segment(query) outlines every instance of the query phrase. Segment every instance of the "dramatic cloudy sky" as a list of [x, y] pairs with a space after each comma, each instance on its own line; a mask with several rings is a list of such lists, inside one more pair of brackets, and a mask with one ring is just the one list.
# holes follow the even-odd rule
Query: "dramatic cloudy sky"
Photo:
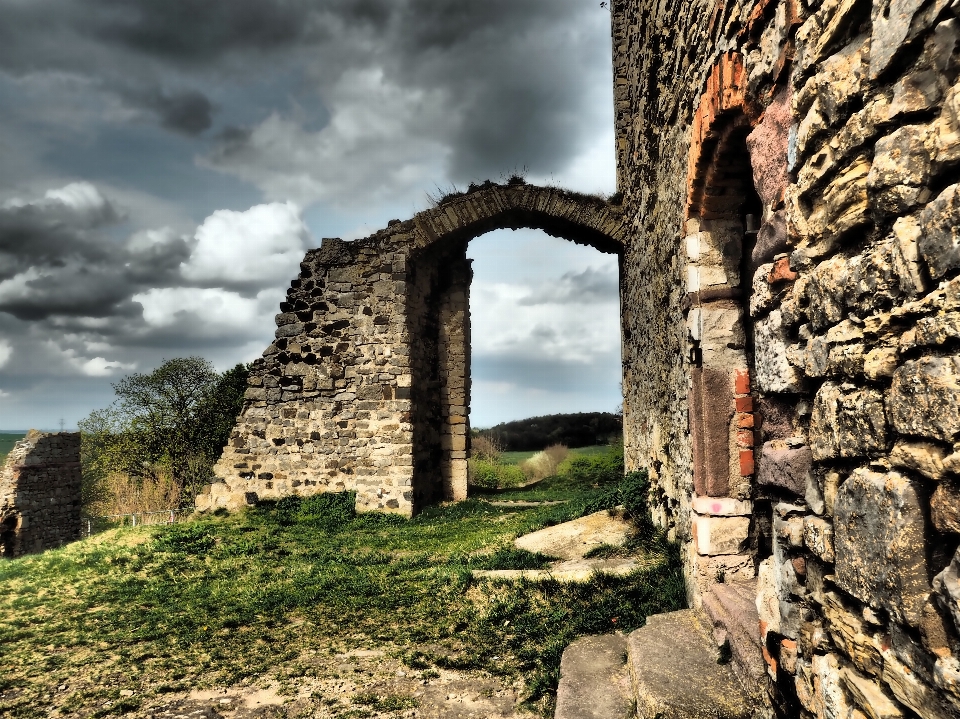
[[[524, 171], [531, 182], [551, 182], [587, 192], [614, 191], [609, 13], [594, 0], [0, 0], [0, 373], [0, 429], [67, 426], [112, 400], [111, 382], [132, 371], [150, 371], [165, 358], [202, 354], [221, 368], [257, 357], [273, 336], [273, 314], [305, 250], [331, 235], [353, 240], [428, 206], [427, 192]], [[532, 232], [503, 231], [479, 238], [470, 245], [477, 276], [472, 290], [475, 426], [542, 413], [615, 408], [619, 402], [619, 347], [615, 258]]]

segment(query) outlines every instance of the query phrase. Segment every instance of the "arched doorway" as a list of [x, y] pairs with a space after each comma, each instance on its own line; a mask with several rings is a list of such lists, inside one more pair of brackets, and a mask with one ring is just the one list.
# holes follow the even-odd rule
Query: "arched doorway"
[[370, 237], [349, 242], [331, 238], [305, 257], [277, 317], [276, 338], [252, 368], [245, 406], [215, 471], [218, 482], [196, 500], [199, 509], [236, 508], [262, 499], [334, 491], [356, 491], [358, 509], [392, 511], [409, 515], [425, 504], [441, 498], [465, 498], [469, 394], [469, 285], [472, 273], [466, 251], [469, 240], [495, 229], [531, 228], [620, 256], [628, 230], [620, 207], [600, 198], [517, 182], [502, 185], [486, 183], [441, 199], [436, 207], [405, 221], [395, 220]]

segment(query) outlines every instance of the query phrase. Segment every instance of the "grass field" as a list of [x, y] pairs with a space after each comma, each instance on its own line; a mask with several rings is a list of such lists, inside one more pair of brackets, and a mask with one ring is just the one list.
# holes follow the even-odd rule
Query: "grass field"
[[[500, 458], [501, 463], [509, 465], [518, 465], [538, 453], [535, 451], [518, 451], [514, 452], [502, 452]], [[571, 455], [590, 456], [594, 456], [609, 451], [609, 446], [602, 445], [576, 448], [570, 450]]]
[[[488, 582], [471, 578], [472, 568], [523, 568], [542, 565], [544, 558], [513, 549], [511, 539], [532, 529], [564, 521], [611, 504], [613, 486], [562, 486], [558, 480], [552, 496], [571, 500], [563, 504], [522, 510], [501, 509], [479, 500], [428, 509], [412, 520], [377, 514], [354, 516], [350, 494], [280, 501], [230, 516], [209, 517], [178, 526], [116, 529], [50, 552], [0, 563], [0, 716], [15, 717], [142, 715], [176, 693], [206, 687], [232, 686], [271, 678], [292, 695], [304, 681], [340, 681], [336, 653], [364, 647], [381, 648], [424, 685], [440, 671], [455, 670], [517, 683], [532, 709], [550, 715], [562, 650], [575, 636], [640, 626], [648, 614], [681, 608], [684, 592], [677, 549], [662, 545], [663, 561], [622, 578], [598, 576], [586, 584]], [[315, 694], [297, 700], [304, 716], [397, 716], [417, 702], [413, 695], [380, 698], [368, 691], [350, 696]]]
[[6, 456], [13, 447], [15, 443], [24, 437], [26, 433], [9, 433], [0, 433], [0, 464], [5, 460]]

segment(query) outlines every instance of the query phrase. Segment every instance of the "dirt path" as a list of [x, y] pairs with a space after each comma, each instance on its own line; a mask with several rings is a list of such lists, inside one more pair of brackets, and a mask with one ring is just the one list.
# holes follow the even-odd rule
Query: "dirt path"
[[531, 714], [518, 708], [522, 685], [486, 675], [440, 669], [416, 670], [407, 667], [391, 652], [373, 649], [360, 649], [344, 654], [310, 655], [301, 662], [309, 667], [305, 676], [285, 681], [267, 680], [249, 685], [199, 691], [147, 701], [137, 715], [154, 719], [204, 719], [347, 718], [414, 717], [428, 719], [531, 718]]

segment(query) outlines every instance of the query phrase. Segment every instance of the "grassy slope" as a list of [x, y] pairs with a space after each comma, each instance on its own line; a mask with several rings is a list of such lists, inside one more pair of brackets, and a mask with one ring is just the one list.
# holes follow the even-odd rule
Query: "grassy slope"
[[16, 442], [23, 438], [26, 434], [12, 434], [0, 433], [0, 464], [5, 460], [6, 456], [13, 447]]
[[[375, 643], [400, 651], [412, 663], [481, 670], [525, 679], [532, 703], [549, 712], [563, 648], [576, 635], [639, 627], [647, 614], [676, 609], [683, 603], [683, 585], [675, 550], [668, 551], [669, 561], [625, 578], [598, 578], [584, 585], [475, 583], [468, 569], [531, 560], [501, 549], [517, 534], [585, 512], [592, 492], [581, 490], [578, 501], [552, 507], [510, 512], [475, 500], [427, 511], [411, 521], [378, 515], [350, 518], [350, 496], [326, 496], [326, 507], [306, 502], [291, 510], [268, 506], [229, 517], [212, 517], [184, 525], [115, 530], [48, 553], [0, 563], [0, 716], [35, 717], [51, 715], [50, 701], [72, 716], [112, 716], [154, 704], [164, 692], [235, 683], [249, 677], [275, 675], [291, 681], [308, 670], [300, 660], [311, 650], [329, 652]], [[69, 690], [43, 700], [63, 683]], [[122, 697], [122, 689], [135, 690], [136, 697]]]

